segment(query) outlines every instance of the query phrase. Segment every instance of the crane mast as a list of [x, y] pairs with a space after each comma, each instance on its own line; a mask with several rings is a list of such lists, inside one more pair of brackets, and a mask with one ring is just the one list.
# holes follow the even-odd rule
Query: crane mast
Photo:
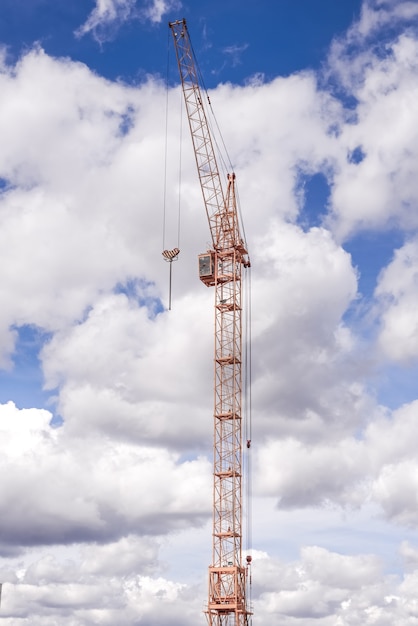
[[212, 248], [199, 256], [199, 277], [205, 285], [215, 287], [214, 406], [213, 513], [212, 563], [209, 567], [209, 588], [206, 615], [209, 626], [250, 626], [251, 615], [247, 594], [251, 557], [247, 556], [244, 565], [242, 551], [243, 525], [243, 495], [242, 374], [242, 302], [241, 287], [242, 269], [250, 266], [247, 249], [240, 232], [235, 189], [235, 173], [228, 174], [226, 191], [224, 195], [210, 131], [203, 103], [195, 61], [185, 19], [170, 23], [188, 118], [199, 178], [212, 239]]

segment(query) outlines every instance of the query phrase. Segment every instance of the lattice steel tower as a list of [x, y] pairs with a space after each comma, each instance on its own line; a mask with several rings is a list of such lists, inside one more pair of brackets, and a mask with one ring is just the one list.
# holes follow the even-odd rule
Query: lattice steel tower
[[226, 192], [223, 191], [212, 139], [204, 106], [193, 52], [185, 19], [169, 23], [173, 37], [198, 172], [212, 240], [212, 249], [199, 256], [199, 277], [205, 285], [215, 287], [214, 423], [213, 506], [213, 549], [212, 563], [209, 567], [209, 589], [206, 613], [209, 626], [250, 626], [252, 616], [247, 593], [251, 557], [247, 556], [244, 564], [242, 552], [243, 524], [243, 504], [242, 355], [242, 308], [241, 281], [243, 269], [250, 266], [247, 248], [240, 230], [235, 191], [235, 173], [228, 174]]

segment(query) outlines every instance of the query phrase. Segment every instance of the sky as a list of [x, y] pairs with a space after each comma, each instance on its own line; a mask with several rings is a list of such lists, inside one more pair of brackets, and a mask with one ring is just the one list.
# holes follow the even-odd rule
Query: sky
[[[418, 581], [418, 390], [418, 176], [418, 3], [405, 0], [202, 0], [0, 0], [0, 569], [2, 626], [193, 626], [203, 624], [211, 550], [213, 351], [213, 292], [198, 281], [196, 256], [207, 249], [210, 236], [183, 109], [168, 22], [185, 17], [211, 102], [235, 171], [252, 268], [252, 599], [254, 626], [417, 626], [416, 590]], [[172, 308], [168, 310], [169, 267], [160, 253], [178, 246], [181, 251], [173, 270]]]

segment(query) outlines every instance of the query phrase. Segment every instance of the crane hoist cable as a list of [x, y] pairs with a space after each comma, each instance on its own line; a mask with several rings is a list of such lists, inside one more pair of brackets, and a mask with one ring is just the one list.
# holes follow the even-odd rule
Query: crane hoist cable
[[244, 275], [246, 299], [244, 305], [245, 316], [244, 325], [244, 361], [245, 365], [244, 370], [245, 374], [243, 384], [245, 415], [244, 423], [245, 425], [245, 431], [246, 449], [244, 449], [246, 459], [245, 470], [246, 502], [246, 549], [249, 554], [252, 550], [252, 364], [252, 358], [251, 349], [252, 345], [251, 294], [251, 267], [248, 272]]
[[[211, 117], [207, 116], [207, 120], [212, 139], [216, 147], [218, 156], [225, 172], [234, 171], [234, 168], [231, 160], [219, 125], [213, 109], [211, 101], [197, 57], [195, 53], [193, 45], [189, 36], [190, 48], [199, 83], [206, 97], [208, 108], [211, 114]], [[219, 136], [224, 153], [222, 151], [217, 140], [217, 136]], [[214, 130], [215, 127], [216, 133]]]
[[[223, 134], [214, 111], [210, 97], [194, 50], [193, 45], [189, 37], [191, 51], [199, 80], [206, 97], [209, 111], [211, 115], [207, 115], [206, 117], [213, 142], [216, 147], [217, 156], [222, 167], [225, 179], [227, 171], [234, 171], [235, 169], [226, 145]], [[238, 213], [240, 221], [240, 227], [244, 242], [246, 242], [245, 230], [241, 211], [241, 207], [239, 198], [238, 187], [235, 187]], [[220, 143], [217, 138], [218, 136], [220, 140]]]
[[181, 215], [181, 184], [182, 162], [182, 100], [180, 97], [180, 130], [179, 153], [178, 184], [178, 203], [177, 226], [177, 245], [171, 249], [167, 249], [165, 240], [166, 238], [167, 206], [167, 175], [168, 153], [168, 130], [169, 108], [169, 70], [170, 64], [169, 53], [170, 49], [169, 42], [169, 34], [168, 32], [167, 51], [166, 90], [165, 132], [164, 161], [164, 171], [163, 214], [162, 235], [163, 259], [169, 263], [169, 285], [168, 310], [171, 310], [172, 292], [172, 262], [177, 261], [180, 251], [180, 237]]

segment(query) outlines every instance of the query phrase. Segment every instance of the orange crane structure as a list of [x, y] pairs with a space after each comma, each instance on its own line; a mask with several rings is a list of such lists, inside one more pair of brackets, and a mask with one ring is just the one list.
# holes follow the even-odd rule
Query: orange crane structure
[[[226, 194], [223, 190], [213, 143], [204, 106], [196, 64], [186, 22], [183, 18], [169, 24], [172, 33], [199, 177], [211, 235], [212, 248], [199, 256], [199, 278], [206, 286], [215, 288], [214, 409], [213, 513], [212, 563], [209, 567], [208, 603], [205, 611], [209, 626], [250, 626], [252, 615], [248, 591], [250, 578], [249, 571], [251, 560], [250, 554], [243, 560], [243, 403], [242, 314], [243, 306], [241, 289], [243, 269], [251, 267], [246, 244], [241, 233], [238, 216], [234, 172], [227, 175]], [[248, 439], [245, 447], [250, 448], [252, 442]]]

